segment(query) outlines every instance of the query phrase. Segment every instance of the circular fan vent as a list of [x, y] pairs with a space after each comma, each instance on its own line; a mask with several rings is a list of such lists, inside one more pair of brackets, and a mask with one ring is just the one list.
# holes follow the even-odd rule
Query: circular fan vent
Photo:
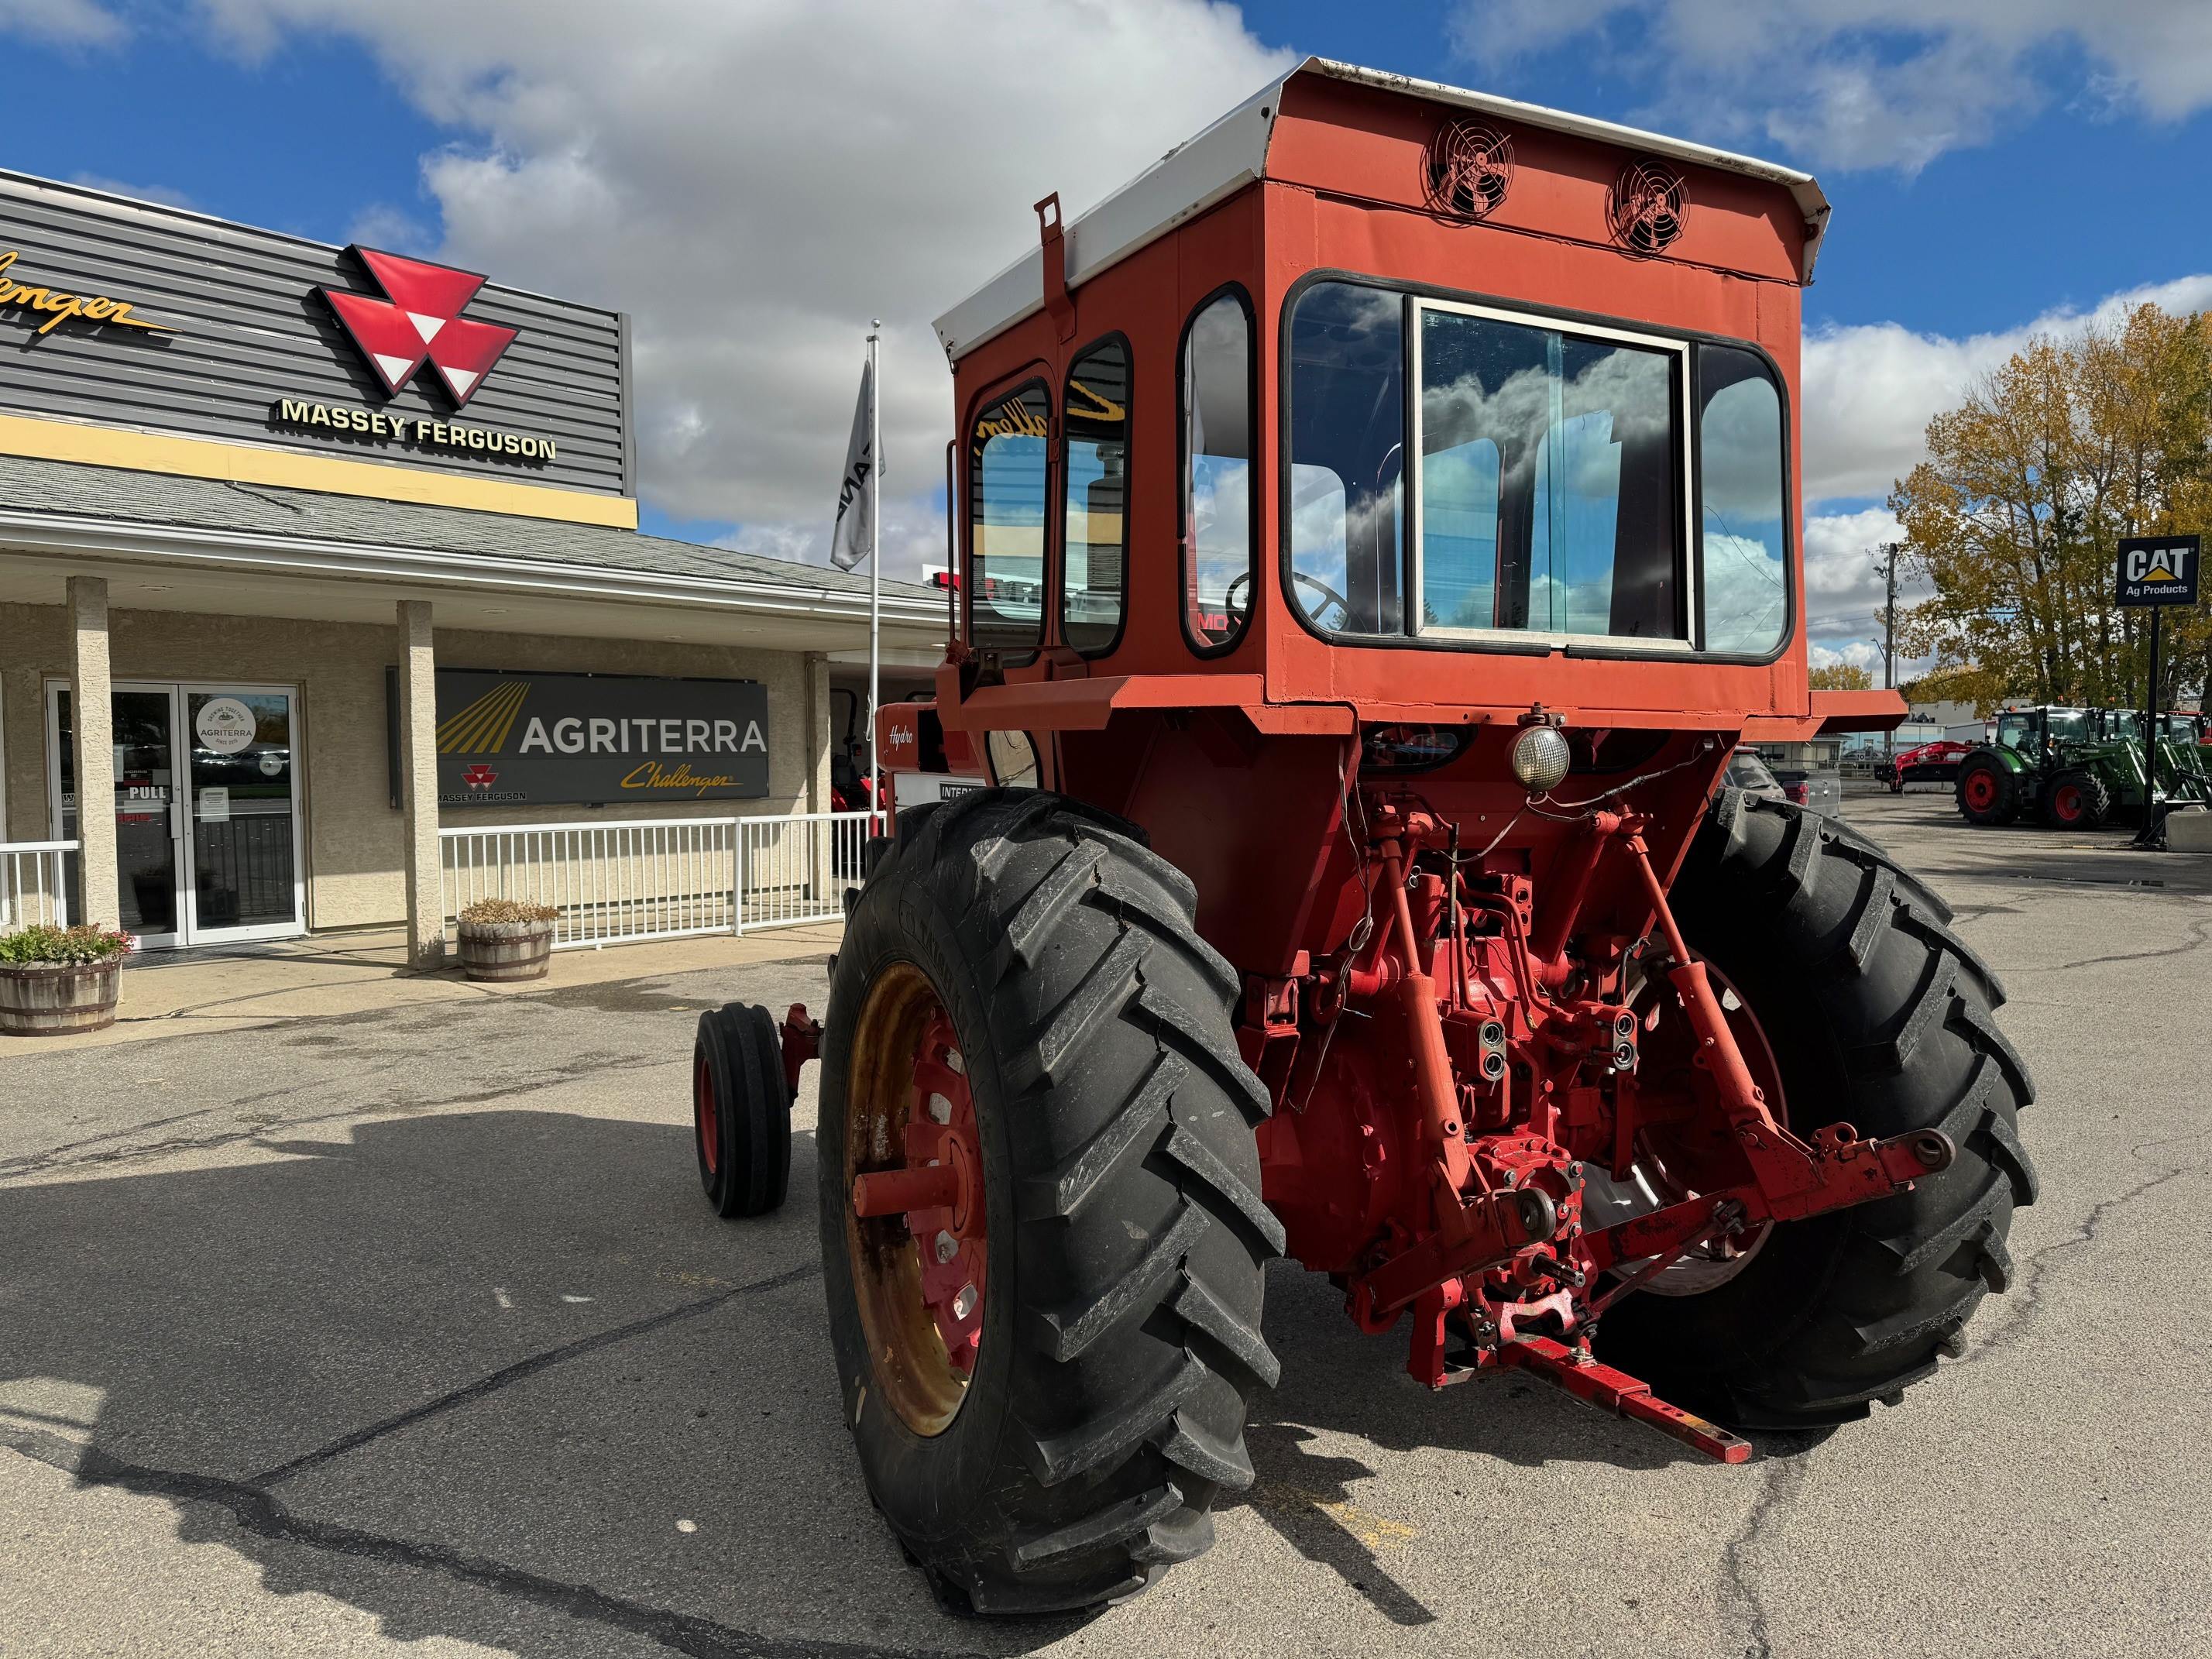
[[1474, 219], [1486, 216], [1504, 201], [1510, 188], [1514, 169], [1512, 143], [1509, 137], [1485, 125], [1456, 120], [1440, 128], [1428, 149], [1426, 167], [1430, 200], [1437, 209]]
[[1680, 176], [1662, 164], [1645, 161], [1630, 163], [1623, 171], [1614, 188], [1610, 210], [1611, 228], [1616, 239], [1632, 252], [1656, 255], [1679, 239], [1685, 228], [1688, 210], [1686, 189]]

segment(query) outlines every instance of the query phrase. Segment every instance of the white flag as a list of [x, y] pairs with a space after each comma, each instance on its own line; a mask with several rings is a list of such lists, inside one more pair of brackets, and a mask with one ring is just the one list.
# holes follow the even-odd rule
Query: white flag
[[865, 366], [841, 484], [830, 556], [833, 564], [842, 570], [852, 570], [873, 551], [870, 478], [876, 463], [872, 443], [872, 364]]

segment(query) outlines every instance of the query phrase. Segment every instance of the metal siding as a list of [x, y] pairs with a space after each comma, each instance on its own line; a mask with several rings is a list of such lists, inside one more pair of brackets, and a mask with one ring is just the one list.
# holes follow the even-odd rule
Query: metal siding
[[[336, 247], [0, 172], [0, 248], [21, 253], [7, 278], [19, 283], [131, 302], [135, 316], [176, 328], [172, 337], [69, 321], [38, 338], [36, 313], [0, 309], [0, 409], [477, 477], [626, 495], [633, 487], [623, 319], [619, 314], [486, 283], [461, 314], [520, 331], [470, 403], [456, 412], [428, 367], [389, 398], [317, 290], [325, 286], [381, 294], [357, 262]], [[312, 435], [276, 426], [273, 408], [285, 398], [554, 439], [558, 457], [548, 465], [404, 446], [315, 428]]]

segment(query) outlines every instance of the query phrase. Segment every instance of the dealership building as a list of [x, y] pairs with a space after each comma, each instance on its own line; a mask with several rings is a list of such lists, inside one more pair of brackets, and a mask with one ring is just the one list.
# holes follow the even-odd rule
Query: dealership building
[[[647, 858], [661, 856], [656, 901], [706, 919], [731, 823], [826, 814], [866, 683], [867, 579], [639, 534], [628, 319], [370, 248], [340, 248], [96, 191], [0, 172], [0, 927], [50, 914], [121, 925], [150, 946], [182, 948], [404, 923], [416, 962], [437, 960], [465, 867], [536, 860], [579, 917], [645, 888]], [[886, 581], [882, 603], [887, 695], [921, 683], [945, 637], [944, 595]], [[672, 886], [672, 853], [694, 872]], [[825, 510], [838, 458], [825, 455]]]

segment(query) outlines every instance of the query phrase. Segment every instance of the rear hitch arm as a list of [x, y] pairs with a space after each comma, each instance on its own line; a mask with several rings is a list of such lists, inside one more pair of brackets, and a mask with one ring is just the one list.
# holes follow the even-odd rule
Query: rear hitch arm
[[[1946, 1170], [1956, 1156], [1954, 1143], [1940, 1131], [1924, 1130], [1879, 1140], [1862, 1140], [1849, 1123], [1824, 1127], [1808, 1145], [1776, 1121], [1753, 1077], [1703, 963], [1692, 955], [1674, 916], [1636, 819], [1624, 820], [1624, 841], [1644, 883], [1672, 960], [1666, 972], [1698, 1041], [1697, 1063], [1713, 1077], [1719, 1105], [1750, 1167], [1753, 1182], [1725, 1196], [1742, 1201], [1752, 1220], [1796, 1219], [1909, 1190], [1916, 1180]], [[1673, 1212], [1662, 1211], [1622, 1226], [1648, 1225]], [[1647, 1249], [1615, 1251], [1616, 1260], [1648, 1255]]]

